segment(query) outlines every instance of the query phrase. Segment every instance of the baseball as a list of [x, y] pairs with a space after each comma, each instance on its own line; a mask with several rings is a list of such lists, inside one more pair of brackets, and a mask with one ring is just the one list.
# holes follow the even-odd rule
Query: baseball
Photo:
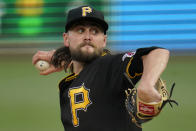
[[35, 64], [35, 66], [38, 70], [43, 71], [49, 68], [50, 64], [46, 61], [40, 60]]

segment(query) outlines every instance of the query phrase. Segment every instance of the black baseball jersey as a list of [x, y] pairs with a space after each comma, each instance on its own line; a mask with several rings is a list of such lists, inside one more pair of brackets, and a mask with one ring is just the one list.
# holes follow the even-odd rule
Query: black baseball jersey
[[82, 71], [78, 75], [73, 73], [66, 77], [59, 83], [60, 93], [61, 119], [64, 126], [65, 131], [141, 131], [142, 129], [135, 126], [135, 124], [131, 122], [131, 118], [126, 109], [125, 105], [125, 101], [126, 97], [125, 90], [133, 87], [128, 81], [124, 75], [125, 71], [135, 85], [141, 77], [143, 70], [143, 65], [141, 56], [148, 54], [152, 50], [157, 47], [152, 47], [150, 48], [143, 48], [139, 49], [135, 52], [130, 52], [122, 54], [110, 55], [106, 55], [98, 58], [84, 67]]

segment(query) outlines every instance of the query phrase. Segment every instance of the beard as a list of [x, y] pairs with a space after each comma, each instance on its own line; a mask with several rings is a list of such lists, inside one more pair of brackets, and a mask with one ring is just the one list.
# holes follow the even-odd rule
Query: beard
[[[72, 60], [78, 61], [84, 63], [89, 63], [101, 56], [101, 55], [103, 51], [103, 49], [99, 49], [96, 47], [91, 43], [82, 43], [80, 46], [75, 49], [70, 49], [70, 53], [71, 53]], [[81, 48], [87, 45], [90, 46], [93, 48], [94, 48], [94, 52], [90, 53], [82, 51]]]

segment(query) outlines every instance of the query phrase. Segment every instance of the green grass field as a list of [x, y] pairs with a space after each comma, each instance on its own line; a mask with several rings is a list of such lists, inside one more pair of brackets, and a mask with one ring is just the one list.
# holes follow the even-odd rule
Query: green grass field
[[[57, 73], [47, 76], [40, 76], [37, 70], [32, 66], [31, 61], [31, 56], [0, 56], [0, 114], [0, 131], [63, 131], [60, 119], [60, 110], [59, 105], [58, 90], [57, 85], [60, 79], [64, 78], [64, 72]], [[168, 89], [175, 80], [176, 86], [173, 93], [173, 98], [177, 100], [181, 104], [177, 107], [171, 108], [168, 104], [159, 116], [150, 122], [145, 124], [143, 130], [146, 131], [184, 131], [188, 130], [192, 131], [196, 130], [196, 125], [195, 127], [194, 122], [196, 107], [195, 96], [196, 90], [195, 86], [196, 80], [195, 73], [196, 75], [196, 56], [188, 56], [184, 57], [176, 56], [171, 57], [171, 58], [167, 68], [165, 72], [163, 73], [162, 78], [167, 81]]]

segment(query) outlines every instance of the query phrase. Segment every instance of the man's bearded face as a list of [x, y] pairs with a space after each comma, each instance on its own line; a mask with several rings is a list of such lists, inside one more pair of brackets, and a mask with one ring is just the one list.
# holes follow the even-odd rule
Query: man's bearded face
[[102, 56], [101, 55], [106, 44], [106, 36], [104, 33], [103, 29], [98, 25], [96, 23], [90, 22], [84, 21], [86, 22], [80, 22], [76, 24], [71, 28], [70, 29], [68, 33], [68, 37], [69, 47], [72, 59], [81, 62], [86, 63], [90, 62], [100, 56]]
[[[72, 59], [80, 62], [87, 63], [91, 62], [92, 61], [101, 56], [101, 55], [103, 51], [102, 47], [101, 49], [99, 49], [92, 43], [81, 43], [78, 47], [74, 49], [70, 48], [71, 55]], [[86, 51], [89, 49], [84, 50], [86, 49], [81, 50], [83, 49], [81, 48], [94, 48], [94, 51], [90, 52], [91, 51]]]

